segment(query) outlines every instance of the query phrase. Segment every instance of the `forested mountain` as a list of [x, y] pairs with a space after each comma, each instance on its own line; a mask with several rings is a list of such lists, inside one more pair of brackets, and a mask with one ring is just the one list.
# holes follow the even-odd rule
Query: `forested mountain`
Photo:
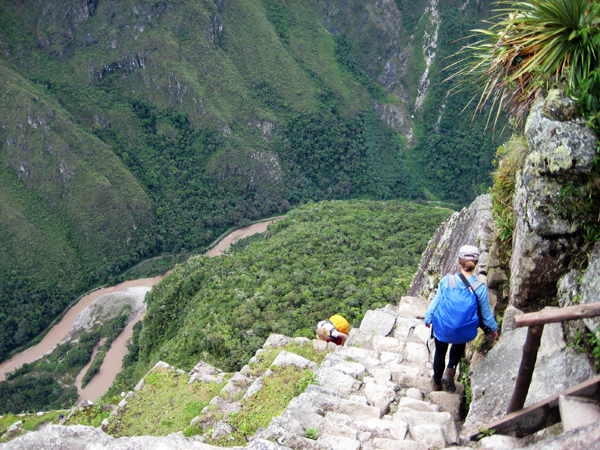
[[159, 359], [188, 370], [200, 359], [227, 370], [239, 370], [272, 333], [294, 336], [314, 337], [316, 322], [337, 313], [343, 314], [354, 327], [358, 326], [367, 311], [398, 301], [407, 291], [422, 254], [432, 234], [444, 220], [450, 216], [451, 211], [400, 201], [325, 201], [305, 205], [288, 213], [282, 220], [270, 225], [267, 237], [231, 255], [220, 256], [212, 259], [203, 256], [193, 257], [179, 266], [156, 286], [146, 298], [148, 309], [139, 338], [127, 360], [125, 370], [119, 375], [111, 390], [117, 394], [132, 387]]
[[446, 95], [452, 84], [440, 82], [447, 75], [440, 71], [468, 31], [490, 15], [489, 1], [383, 0], [366, 1], [246, 0], [157, 1], [75, 0], [0, 0], [0, 339], [0, 357], [37, 334], [74, 296], [93, 284], [106, 281], [143, 258], [165, 252], [198, 251], [228, 227], [285, 211], [308, 200], [360, 198], [442, 199], [463, 205], [488, 185], [494, 146], [491, 133], [483, 134], [484, 117], [471, 122], [471, 110], [461, 113], [466, 97]]

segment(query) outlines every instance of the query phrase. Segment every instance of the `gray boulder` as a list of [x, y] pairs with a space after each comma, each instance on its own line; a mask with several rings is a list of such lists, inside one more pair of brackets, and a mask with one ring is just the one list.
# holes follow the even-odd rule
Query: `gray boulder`
[[404, 422], [408, 424], [410, 434], [414, 440], [424, 443], [431, 447], [443, 448], [447, 446], [458, 442], [458, 435], [455, 423], [450, 413], [446, 412], [430, 412], [418, 411], [408, 408], [399, 408], [397, 412], [393, 414], [393, 420]]
[[403, 440], [406, 435], [408, 425], [404, 422], [400, 421], [393, 421], [377, 419], [371, 419], [354, 422], [357, 429], [363, 432], [369, 432], [372, 437], [376, 437], [390, 439]]
[[360, 328], [352, 328], [349, 333], [348, 338], [343, 346], [348, 347], [362, 348], [364, 349], [373, 350], [373, 346], [372, 342], [373, 334], [368, 332], [358, 329]]
[[492, 436], [486, 437], [480, 440], [478, 444], [478, 449], [485, 450], [511, 450], [523, 448], [527, 444], [521, 439], [517, 438], [508, 436], [500, 435], [494, 435]]
[[388, 336], [393, 330], [396, 320], [396, 316], [385, 311], [373, 310], [369, 310], [365, 315], [360, 326], [360, 330], [370, 334], [379, 336]]
[[223, 448], [202, 443], [189, 438], [173, 435], [160, 437], [148, 436], [124, 437], [116, 439], [93, 427], [80, 425], [66, 426], [50, 424], [42, 430], [28, 433], [0, 446], [0, 448], [8, 450], [100, 450], [104, 449], [117, 450], [154, 450], [159, 449], [182, 450], [215, 450]]
[[343, 437], [325, 435], [318, 438], [318, 442], [325, 448], [333, 450], [360, 450], [361, 446], [360, 442], [356, 439], [345, 438]]
[[373, 449], [376, 450], [430, 450], [431, 447], [423, 443], [412, 441], [407, 440], [403, 441], [399, 441], [390, 439], [382, 438], [373, 438]]
[[[581, 303], [583, 304], [592, 303], [600, 301], [600, 242], [596, 242], [595, 246], [589, 259], [589, 264], [581, 283]], [[600, 324], [600, 317], [589, 319], [585, 319], [584, 322], [590, 331], [596, 333]]]
[[401, 298], [398, 307], [398, 315], [405, 316], [413, 317], [419, 319], [423, 319], [427, 310], [429, 303], [426, 298], [405, 296]]
[[321, 367], [330, 367], [335, 369], [347, 375], [349, 375], [355, 378], [363, 378], [366, 372], [366, 367], [359, 363], [348, 361], [341, 357], [335, 353], [331, 353], [322, 361]]
[[362, 385], [362, 383], [351, 376], [330, 367], [321, 367], [317, 372], [316, 378], [320, 385], [338, 392], [344, 396], [348, 396], [358, 391]]
[[306, 411], [313, 412], [322, 416], [327, 411], [349, 416], [354, 421], [380, 418], [380, 409], [366, 404], [345, 399], [340, 396], [331, 395], [315, 386], [309, 386], [304, 393], [292, 400], [291, 405], [297, 402], [301, 403]]
[[289, 447], [281, 446], [271, 441], [266, 440], [262, 439], [254, 439], [248, 444], [247, 449], [250, 450], [293, 450]]
[[378, 353], [374, 351], [361, 348], [351, 347], [336, 347], [335, 354], [340, 357], [345, 359], [349, 359], [364, 365], [369, 369], [380, 365], [380, 361], [378, 358]]
[[596, 423], [567, 432], [555, 437], [525, 447], [526, 450], [580, 450], [597, 449], [600, 441], [600, 422], [596, 422]]
[[514, 317], [524, 313], [520, 310], [511, 305], [509, 305], [505, 311], [502, 323], [502, 335], [511, 331], [515, 329], [514, 321]]
[[189, 373], [190, 377], [195, 374], [198, 375], [216, 375], [223, 372], [222, 371], [203, 361], [199, 361]]
[[269, 377], [273, 373], [271, 369], [268, 369], [265, 373], [254, 381], [250, 386], [242, 398], [245, 400], [259, 392], [262, 389], [263, 385], [263, 381], [265, 377]]
[[373, 349], [378, 352], [387, 352], [400, 353], [403, 351], [405, 344], [397, 339], [389, 337], [381, 336], [374, 336], [372, 340], [373, 345]]
[[292, 365], [301, 368], [306, 368], [315, 369], [317, 366], [317, 364], [299, 355], [282, 350], [273, 362], [272, 365], [277, 366], [281, 366]]
[[284, 346], [295, 341], [291, 338], [284, 335], [272, 333], [267, 339], [263, 345], [264, 350], [268, 347], [275, 348]]
[[409, 340], [412, 333], [416, 327], [423, 324], [423, 320], [418, 319], [410, 317], [399, 316], [396, 321], [393, 333], [393, 337], [401, 341], [405, 341]]
[[382, 416], [389, 413], [390, 405], [396, 398], [395, 385], [389, 381], [385, 381], [371, 377], [367, 377], [364, 382], [365, 386], [364, 395], [370, 405], [379, 408]]
[[[579, 279], [581, 275], [580, 271], [576, 269], [573, 269], [559, 279], [558, 286], [557, 298], [560, 308], [573, 305], [573, 299], [579, 294]], [[593, 262], [593, 256], [590, 260], [590, 264]]]
[[532, 107], [525, 128], [529, 151], [522, 169], [518, 172], [513, 203], [515, 224], [512, 257], [510, 263], [511, 274], [509, 299], [511, 304], [519, 308], [526, 306], [540, 298], [554, 298], [557, 291], [556, 283], [566, 272], [573, 252], [581, 243], [581, 238], [578, 234], [580, 222], [576, 217], [565, 217], [560, 210], [559, 194], [566, 195], [562, 189], [565, 175], [578, 175], [591, 171], [596, 153], [596, 137], [590, 129], [586, 128], [583, 120], [574, 117], [575, 102], [564, 97], [557, 91], [551, 91], [546, 99], [540, 98]]
[[217, 439], [221, 437], [229, 435], [235, 431], [234, 427], [231, 425], [222, 421], [215, 426], [215, 427], [212, 433], [212, 437], [213, 439]]

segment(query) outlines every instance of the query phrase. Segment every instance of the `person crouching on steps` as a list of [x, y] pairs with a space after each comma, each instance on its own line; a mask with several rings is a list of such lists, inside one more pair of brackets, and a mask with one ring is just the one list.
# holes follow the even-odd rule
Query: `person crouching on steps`
[[[440, 282], [438, 290], [425, 315], [425, 325], [429, 327], [433, 325], [433, 334], [435, 341], [435, 352], [433, 366], [432, 389], [438, 391], [443, 387], [445, 391], [454, 392], [456, 368], [465, 350], [466, 344], [477, 336], [480, 314], [484, 324], [493, 334], [494, 339], [498, 339], [497, 326], [489, 301], [487, 288], [484, 283], [479, 282], [473, 273], [479, 259], [479, 251], [477, 247], [467, 245], [460, 247], [458, 262], [460, 273], [445, 276]], [[444, 372], [445, 361], [448, 345], [451, 345], [448, 365]]]
[[347, 321], [343, 316], [337, 314], [332, 316], [326, 321], [320, 321], [317, 326], [317, 338], [324, 341], [333, 342], [337, 345], [343, 345], [348, 336], [349, 330], [349, 325]]

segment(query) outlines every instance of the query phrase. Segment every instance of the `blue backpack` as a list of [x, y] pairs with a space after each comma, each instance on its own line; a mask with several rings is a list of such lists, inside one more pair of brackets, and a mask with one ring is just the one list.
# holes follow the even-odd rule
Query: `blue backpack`
[[[455, 274], [447, 275], [449, 287], [443, 292], [443, 296], [434, 314], [432, 323], [435, 336], [439, 341], [452, 344], [459, 344], [466, 343], [472, 340], [476, 337], [479, 323], [477, 298], [475, 294], [466, 288], [461, 288], [457, 286]], [[478, 281], [472, 284], [473, 291], [477, 290], [483, 283]]]

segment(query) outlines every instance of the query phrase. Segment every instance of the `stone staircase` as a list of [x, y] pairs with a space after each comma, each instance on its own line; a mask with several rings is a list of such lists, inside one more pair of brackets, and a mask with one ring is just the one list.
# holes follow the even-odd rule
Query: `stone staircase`
[[[430, 330], [424, 326], [422, 318], [426, 309], [426, 303], [420, 299], [404, 297], [398, 307], [388, 306], [380, 310], [368, 312], [359, 329], [352, 329], [345, 347], [335, 347], [316, 371], [317, 384], [308, 386], [305, 392], [292, 400], [281, 416], [274, 418], [266, 430], [260, 430], [254, 438], [274, 442], [284, 448], [326, 450], [407, 449], [411, 450], [457, 448], [461, 401], [464, 388], [459, 382], [455, 393], [431, 392], [431, 358], [427, 346]], [[325, 349], [325, 342], [313, 341], [313, 345]]]
[[[242, 409], [242, 402], [261, 391], [263, 380], [271, 375], [271, 368], [259, 372], [261, 354], [289, 344], [312, 345], [317, 351], [328, 352], [320, 366], [296, 354], [282, 349], [270, 366], [293, 366], [313, 372], [316, 384], [310, 384], [302, 394], [293, 398], [281, 415], [272, 419], [268, 428], [258, 430], [246, 447], [233, 447], [237, 449], [262, 450], [306, 449], [313, 450], [409, 450], [457, 448], [461, 424], [460, 409], [464, 387], [459, 382], [455, 393], [431, 392], [431, 375], [433, 352], [427, 346], [431, 331], [422, 324], [428, 302], [418, 298], [404, 297], [398, 306], [388, 305], [384, 308], [367, 312], [359, 328], [351, 330], [346, 344], [339, 347], [332, 343], [272, 334], [250, 362], [237, 373], [226, 374], [202, 361], [188, 374], [163, 362], [158, 363], [149, 373], [171, 371], [189, 383], [210, 383], [218, 392], [200, 414], [191, 421], [190, 426], [199, 428], [204, 434], [186, 438], [181, 431], [162, 438], [146, 436], [113, 438], [103, 433], [93, 438], [96, 446], [103, 438], [107, 448], [154, 448], [153, 439], [167, 447], [205, 450], [222, 448], [205, 442], [225, 439], [235, 430], [227, 419]], [[143, 401], [146, 380], [142, 379], [102, 424], [102, 431], [113, 430], [127, 413], [129, 402]], [[51, 425], [45, 429], [46, 437], [66, 445], [73, 439], [81, 442], [84, 428], [90, 428], [90, 433], [101, 433], [100, 428]], [[28, 448], [28, 434], [8, 444], [7, 448]]]
[[[294, 398], [280, 416], [273, 418], [268, 428], [259, 430], [246, 448], [251, 449], [312, 449], [316, 450], [407, 449], [413, 450], [455, 448], [459, 441], [458, 432], [461, 426], [460, 409], [464, 387], [459, 382], [455, 393], [431, 392], [431, 362], [433, 355], [427, 347], [431, 330], [422, 324], [427, 301], [405, 296], [397, 307], [389, 305], [382, 309], [368, 312], [359, 329], [352, 329], [345, 345], [340, 347], [320, 341], [303, 338], [292, 339], [281, 335], [271, 335], [249, 364], [233, 375], [219, 393], [190, 425], [212, 430], [209, 437], [216, 440], [234, 431], [227, 421], [228, 415], [239, 411], [242, 399], [247, 399], [261, 389], [263, 378], [269, 376], [270, 369], [259, 375], [252, 369], [262, 352], [296, 342], [301, 345], [313, 345], [316, 350], [329, 352], [320, 366], [296, 354], [282, 351], [272, 365], [292, 365], [314, 371], [316, 383], [308, 386], [304, 393]], [[202, 361], [190, 373], [190, 382], [222, 382], [224, 374]]]

